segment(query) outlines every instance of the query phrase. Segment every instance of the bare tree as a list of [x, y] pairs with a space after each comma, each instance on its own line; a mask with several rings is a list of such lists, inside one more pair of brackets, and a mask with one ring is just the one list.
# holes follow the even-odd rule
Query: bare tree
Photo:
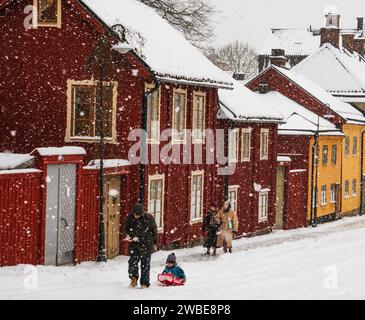
[[240, 41], [235, 41], [218, 48], [209, 47], [204, 50], [205, 55], [216, 65], [222, 69], [222, 70], [235, 72], [236, 73], [245, 73], [247, 78], [251, 78], [257, 74], [258, 70], [258, 60], [257, 55], [254, 48], [253, 48], [247, 44]]
[[213, 27], [212, 16], [215, 11], [214, 7], [209, 0], [138, 0], [141, 2], [153, 8], [165, 19], [173, 26], [184, 34], [187, 40], [199, 47], [201, 43], [210, 39], [213, 35]]

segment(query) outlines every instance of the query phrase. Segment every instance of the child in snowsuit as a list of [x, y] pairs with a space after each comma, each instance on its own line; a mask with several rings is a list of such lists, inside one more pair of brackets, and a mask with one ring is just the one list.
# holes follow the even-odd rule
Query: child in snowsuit
[[174, 253], [168, 255], [166, 263], [165, 268], [162, 273], [158, 275], [158, 280], [165, 285], [170, 286], [179, 286], [184, 285], [185, 281], [186, 281], [186, 277], [184, 272], [183, 269], [178, 266], [176, 261], [176, 257]]

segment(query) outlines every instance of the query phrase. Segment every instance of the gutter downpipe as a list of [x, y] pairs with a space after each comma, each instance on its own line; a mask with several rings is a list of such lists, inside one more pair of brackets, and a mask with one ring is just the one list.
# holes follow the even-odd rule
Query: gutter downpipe
[[364, 176], [363, 178], [364, 172], [364, 145], [365, 131], [362, 131], [361, 138], [361, 168], [360, 173], [361, 171], [360, 182], [360, 187], [361, 185], [360, 194], [360, 216], [364, 215], [363, 214], [363, 207], [364, 189]]

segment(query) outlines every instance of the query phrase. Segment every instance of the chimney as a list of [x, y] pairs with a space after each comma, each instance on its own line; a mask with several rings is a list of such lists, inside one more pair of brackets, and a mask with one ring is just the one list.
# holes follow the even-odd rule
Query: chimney
[[270, 65], [274, 65], [280, 67], [285, 68], [288, 61], [287, 57], [285, 55], [285, 50], [281, 49], [272, 49], [272, 53], [270, 57], [269, 56], [270, 61]]
[[261, 94], [265, 94], [269, 92], [269, 87], [267, 83], [263, 82], [259, 84], [259, 93]]
[[239, 72], [234, 72], [233, 77], [235, 80], [240, 81], [244, 81], [245, 79], [245, 73]]
[[325, 27], [321, 29], [321, 46], [326, 43], [331, 43], [334, 47], [338, 48], [339, 47], [340, 39], [340, 15], [335, 7], [331, 6], [327, 6], [324, 11], [326, 20], [325, 25]]
[[357, 31], [363, 31], [364, 27], [364, 18], [362, 17], [358, 17], [357, 20]]

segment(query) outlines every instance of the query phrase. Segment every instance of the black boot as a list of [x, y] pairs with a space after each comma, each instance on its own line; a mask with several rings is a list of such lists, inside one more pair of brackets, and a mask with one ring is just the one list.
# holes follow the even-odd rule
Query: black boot
[[229, 248], [229, 253], [232, 253], [232, 248]]
[[216, 248], [214, 248], [212, 256], [216, 256]]

